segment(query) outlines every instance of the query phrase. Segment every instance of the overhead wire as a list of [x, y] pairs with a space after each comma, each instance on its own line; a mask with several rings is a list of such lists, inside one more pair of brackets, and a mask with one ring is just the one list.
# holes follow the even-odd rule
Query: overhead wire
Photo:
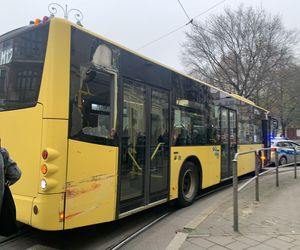
[[189, 22], [167, 33], [151, 41], [136, 49], [136, 50], [140, 50], [146, 47], [147, 47], [152, 44], [174, 33], [190, 24], [193, 24], [193, 20], [206, 13], [226, 1], [227, 0], [222, 0], [208, 9], [204, 11], [192, 18], [189, 17], [183, 6], [179, 0], [178, 1], [179, 3], [188, 19], [189, 19]]
[[178, 0], [178, 2], [180, 5], [185, 14], [189, 21], [191, 21], [191, 19], [187, 13], [185, 9], [180, 1], [181, 0]]

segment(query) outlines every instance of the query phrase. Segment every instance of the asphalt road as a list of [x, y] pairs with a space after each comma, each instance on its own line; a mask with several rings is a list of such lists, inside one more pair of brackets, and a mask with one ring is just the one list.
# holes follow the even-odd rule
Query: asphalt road
[[28, 227], [22, 229], [19, 236], [0, 244], [0, 249], [6, 249], [21, 250], [25, 249], [36, 250], [65, 249], [108, 249], [123, 239], [132, 234], [145, 225], [165, 213], [165, 211], [171, 209], [172, 213], [168, 216], [151, 227], [125, 245], [120, 249], [165, 249], [173, 238], [178, 230], [180, 230], [201, 212], [216, 203], [217, 199], [222, 199], [226, 196], [231, 195], [232, 188], [225, 189], [201, 198], [191, 206], [181, 209], [174, 209], [174, 206], [165, 204], [114, 222], [74, 229], [65, 231], [51, 232], [47, 232], [38, 230]]

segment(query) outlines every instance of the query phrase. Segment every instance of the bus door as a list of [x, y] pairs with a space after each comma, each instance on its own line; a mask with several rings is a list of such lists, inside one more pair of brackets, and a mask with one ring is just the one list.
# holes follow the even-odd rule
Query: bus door
[[234, 156], [237, 151], [237, 128], [236, 111], [232, 110], [222, 107], [221, 110], [221, 120], [220, 118], [221, 125], [220, 123], [221, 131], [221, 179], [224, 179], [229, 177], [232, 176], [232, 160]]
[[169, 101], [169, 93], [135, 82], [129, 81], [124, 81], [123, 88], [123, 104], [121, 145], [120, 154], [121, 161], [119, 175], [119, 199], [118, 208], [119, 214], [142, 207], [154, 202], [168, 198], [169, 188], [168, 190], [169, 182], [168, 178], [169, 174], [169, 152], [170, 148], [169, 143], [169, 118], [170, 114]]

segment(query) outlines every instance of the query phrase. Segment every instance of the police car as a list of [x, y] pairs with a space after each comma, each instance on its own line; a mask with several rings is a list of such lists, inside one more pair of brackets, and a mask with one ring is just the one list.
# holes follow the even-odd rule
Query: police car
[[[297, 143], [293, 141], [284, 139], [277, 139], [277, 138], [271, 141], [271, 162], [274, 163], [275, 163], [275, 152], [277, 149], [278, 153], [279, 165], [283, 165], [294, 162], [294, 148], [296, 148], [296, 151], [297, 155], [300, 155], [300, 144]], [[298, 156], [297, 156], [298, 158], [300, 157]]]

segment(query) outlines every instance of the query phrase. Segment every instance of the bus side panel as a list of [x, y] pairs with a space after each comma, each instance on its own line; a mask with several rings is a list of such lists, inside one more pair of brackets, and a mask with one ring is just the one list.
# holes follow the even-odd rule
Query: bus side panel
[[71, 140], [69, 140], [68, 165], [65, 216], [65, 229], [111, 221], [115, 219], [116, 209], [117, 185], [118, 150], [116, 147], [106, 146]]
[[32, 214], [32, 218], [31, 225], [36, 228], [49, 231], [63, 230], [63, 220], [60, 216], [61, 211], [63, 214], [64, 202], [64, 193], [60, 193], [56, 194], [49, 194], [51, 195], [43, 194], [39, 194], [33, 201], [33, 211], [36, 206], [38, 209], [38, 211], [35, 215], [34, 211]]
[[[238, 174], [239, 176], [255, 171], [255, 160], [254, 153], [249, 153], [251, 154], [241, 155], [238, 158]], [[250, 145], [239, 145], [238, 148], [238, 152], [242, 152], [259, 149], [259, 148], [263, 148], [263, 145], [261, 144], [254, 144]]]
[[42, 129], [42, 117], [43, 107], [39, 104], [32, 108], [0, 112], [0, 130], [1, 146], [7, 148], [12, 159], [16, 161], [22, 172], [21, 179], [11, 187], [12, 191], [15, 196], [15, 200], [17, 212], [17, 219], [22, 222], [27, 223], [31, 220], [32, 203], [33, 197], [37, 196], [40, 164], [40, 152]]
[[43, 75], [43, 80], [40, 91], [39, 99], [38, 101], [44, 105], [44, 118], [68, 119], [69, 109], [69, 88], [70, 66], [70, 25], [65, 20], [55, 19], [51, 21], [49, 33], [47, 50], [45, 60]]
[[[38, 212], [33, 213], [31, 224], [34, 227], [45, 230], [63, 230], [63, 221], [60, 216], [64, 209], [64, 200], [66, 176], [67, 156], [67, 152], [68, 141], [67, 137], [68, 129], [68, 120], [52, 119], [43, 119], [43, 137], [40, 152], [47, 149], [48, 156], [45, 161], [41, 156], [41, 152], [39, 155], [41, 162], [38, 168], [40, 174], [38, 180], [37, 178], [38, 196], [33, 201], [33, 208], [38, 209]], [[42, 165], [47, 166], [47, 173], [43, 175], [40, 169]], [[42, 189], [40, 184], [42, 179], [46, 181], [47, 185], [45, 189]]]
[[171, 147], [171, 156], [170, 163], [171, 161], [170, 182], [170, 199], [174, 199], [178, 198], [178, 181], [180, 169], [184, 161], [190, 156], [196, 156], [201, 164], [202, 170], [202, 187], [200, 188], [205, 188], [216, 184], [220, 182], [220, 175], [221, 171], [220, 168], [221, 164], [220, 153], [220, 146], [186, 146], [182, 147]]

